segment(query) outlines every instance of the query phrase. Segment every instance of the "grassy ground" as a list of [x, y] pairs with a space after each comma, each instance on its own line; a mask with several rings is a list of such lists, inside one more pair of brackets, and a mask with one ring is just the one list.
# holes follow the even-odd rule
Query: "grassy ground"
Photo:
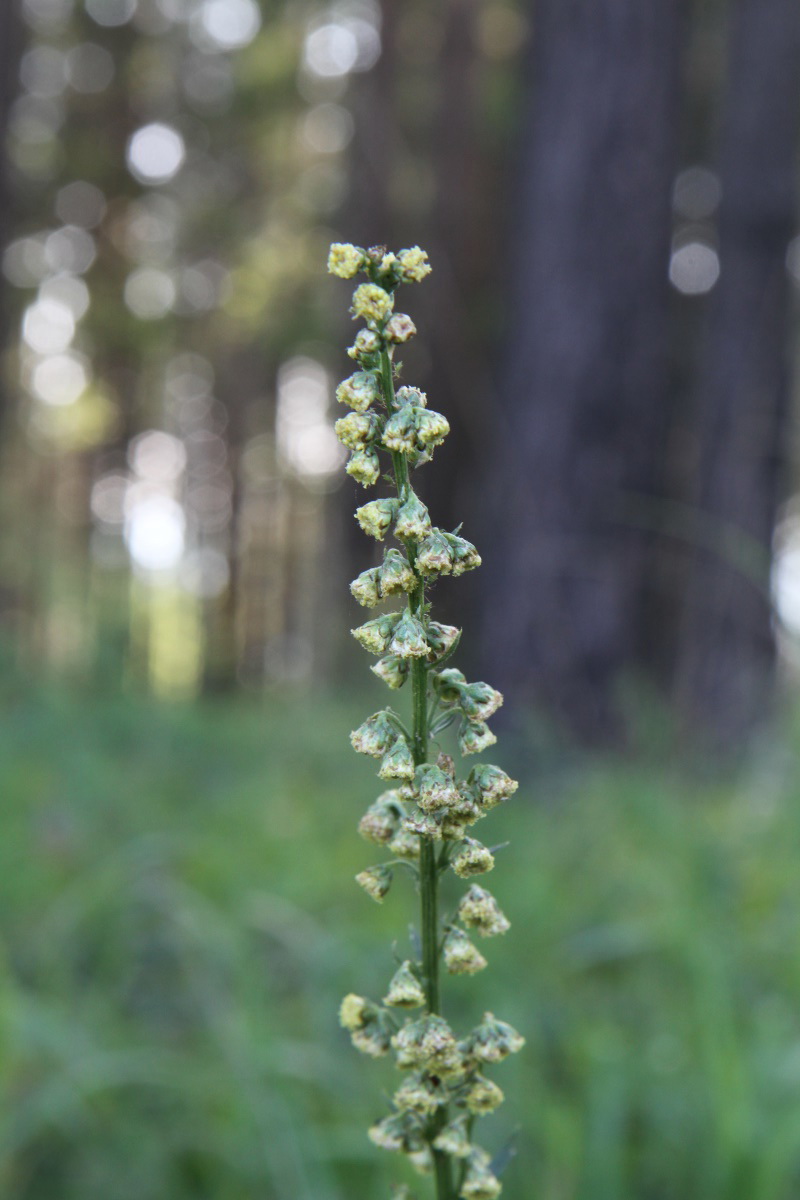
[[[352, 827], [374, 792], [371, 764], [349, 753], [346, 736], [367, 710], [347, 700], [183, 709], [54, 694], [5, 697], [0, 732], [0, 1123], [0, 1197], [12, 1200], [383, 1200], [400, 1162], [370, 1147], [363, 1130], [383, 1109], [393, 1071], [357, 1056], [335, 1023], [338, 999], [348, 989], [379, 996], [392, 968], [392, 940], [402, 948], [416, 905], [404, 879], [380, 908], [361, 894], [351, 876], [375, 857]], [[493, 819], [491, 841], [509, 840], [491, 884], [514, 925], [511, 935], [486, 944], [492, 968], [475, 979], [448, 982], [449, 1015], [464, 1026], [489, 1007], [527, 1033], [526, 1051], [494, 1072], [509, 1101], [483, 1128], [484, 1142], [495, 1151], [516, 1131], [518, 1154], [504, 1177], [507, 1200], [787, 1200], [800, 1193], [800, 787], [794, 754], [785, 745], [735, 783], [689, 785], [662, 765], [599, 765], [568, 776], [527, 772], [519, 797]]]

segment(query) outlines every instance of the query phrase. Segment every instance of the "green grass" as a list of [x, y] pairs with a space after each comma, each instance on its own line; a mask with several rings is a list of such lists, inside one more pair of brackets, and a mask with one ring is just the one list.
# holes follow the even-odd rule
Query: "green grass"
[[[416, 901], [403, 877], [381, 907], [364, 897], [351, 878], [376, 855], [353, 831], [374, 790], [372, 764], [351, 754], [346, 737], [371, 702], [303, 700], [184, 709], [64, 694], [24, 694], [3, 698], [0, 728], [0, 1197], [12, 1200], [383, 1200], [393, 1178], [405, 1178], [401, 1161], [371, 1148], [364, 1129], [382, 1111], [394, 1071], [356, 1055], [335, 1022], [339, 997], [349, 989], [380, 997], [392, 968], [392, 942], [403, 952]], [[448, 981], [448, 1013], [462, 1027], [490, 1008], [527, 1033], [527, 1049], [494, 1072], [509, 1101], [482, 1129], [484, 1143], [496, 1152], [516, 1130], [517, 1155], [504, 1176], [506, 1200], [794, 1200], [800, 1191], [800, 788], [792, 752], [785, 746], [736, 782], [689, 784], [662, 764], [599, 764], [568, 776], [526, 774], [520, 794], [480, 830], [492, 843], [510, 840], [490, 883], [514, 925], [508, 937], [481, 944], [492, 964], [481, 977]]]

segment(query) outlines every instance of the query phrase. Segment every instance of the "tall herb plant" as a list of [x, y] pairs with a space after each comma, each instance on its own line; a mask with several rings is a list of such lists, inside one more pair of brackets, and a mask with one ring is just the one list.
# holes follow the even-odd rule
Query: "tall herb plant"
[[[355, 751], [379, 759], [378, 777], [389, 785], [363, 815], [358, 828], [365, 839], [387, 849], [392, 858], [361, 871], [356, 880], [370, 897], [382, 902], [399, 867], [413, 876], [420, 898], [420, 933], [413, 957], [400, 963], [380, 1004], [351, 993], [342, 1001], [340, 1019], [358, 1049], [377, 1058], [394, 1051], [398, 1067], [407, 1074], [393, 1097], [393, 1111], [373, 1125], [368, 1134], [377, 1146], [406, 1155], [417, 1170], [434, 1176], [436, 1200], [494, 1200], [502, 1190], [488, 1154], [473, 1141], [475, 1119], [494, 1110], [504, 1100], [500, 1088], [485, 1075], [485, 1068], [521, 1048], [524, 1040], [511, 1026], [488, 1013], [466, 1036], [459, 1038], [442, 1015], [441, 968], [452, 974], [471, 974], [486, 968], [487, 960], [469, 936], [489, 937], [507, 932], [510, 924], [487, 888], [472, 882], [449, 917], [440, 915], [440, 882], [448, 871], [467, 881], [494, 868], [494, 854], [468, 831], [519, 786], [500, 767], [480, 763], [460, 779], [453, 757], [439, 750], [439, 736], [454, 726], [460, 756], [478, 755], [497, 741], [486, 723], [502, 703], [502, 694], [484, 682], [469, 683], [462, 672], [448, 664], [460, 640], [460, 630], [432, 619], [428, 591], [440, 576], [458, 576], [481, 565], [478, 551], [458, 533], [436, 528], [411, 482], [411, 473], [429, 461], [450, 430], [446, 417], [428, 408], [425, 394], [413, 387], [396, 385], [399, 369], [393, 355], [417, 332], [409, 315], [395, 311], [395, 294], [400, 285], [422, 281], [432, 269], [419, 246], [387, 254], [386, 248], [333, 244], [327, 269], [343, 279], [367, 276], [354, 290], [351, 313], [365, 322], [348, 353], [359, 369], [337, 387], [337, 399], [352, 410], [335, 424], [338, 437], [351, 452], [346, 471], [366, 488], [387, 480], [394, 493], [365, 503], [354, 514], [365, 533], [381, 542], [391, 533], [398, 544], [385, 550], [381, 565], [366, 569], [350, 585], [354, 598], [367, 609], [405, 599], [405, 607], [384, 612], [351, 631], [358, 642], [379, 659], [371, 669], [391, 690], [411, 685], [410, 724], [389, 706], [370, 716], [350, 737]], [[410, 1197], [407, 1187], [399, 1186], [395, 1198]]]

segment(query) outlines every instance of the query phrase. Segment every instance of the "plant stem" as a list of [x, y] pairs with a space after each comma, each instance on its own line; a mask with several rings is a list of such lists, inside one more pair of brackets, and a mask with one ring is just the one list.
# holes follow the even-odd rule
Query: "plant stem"
[[[419, 879], [421, 907], [422, 966], [428, 1013], [439, 1014], [441, 1010], [439, 971], [438, 893], [439, 876], [434, 841], [421, 835]], [[428, 760], [428, 666], [424, 659], [414, 658], [411, 668], [412, 698], [412, 753], [415, 765], [421, 765]], [[437, 1200], [454, 1200], [451, 1162], [446, 1154], [433, 1149]], [[382, 385], [387, 409], [390, 413], [396, 408], [391, 361], [388, 351], [384, 348], [381, 353], [381, 369]], [[398, 499], [406, 500], [409, 489], [408, 464], [403, 454], [392, 453]], [[424, 620], [425, 597], [425, 580], [421, 578], [408, 600], [409, 611], [420, 621]], [[432, 1120], [430, 1134], [431, 1141], [447, 1122], [447, 1111], [440, 1109]], [[417, 543], [410, 539], [406, 544], [410, 566], [414, 569]]]

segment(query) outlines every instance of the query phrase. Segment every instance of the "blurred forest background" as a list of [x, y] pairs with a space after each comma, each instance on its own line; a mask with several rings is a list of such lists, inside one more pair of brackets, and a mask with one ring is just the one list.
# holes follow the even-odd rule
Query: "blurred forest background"
[[[511, 843], [496, 892], [516, 927], [483, 979], [454, 996], [455, 1013], [495, 1004], [530, 1040], [503, 1082], [521, 1126], [503, 1194], [515, 1200], [790, 1200], [800, 1189], [800, 893], [800, 810], [794, 692], [800, 629], [800, 517], [794, 413], [800, 267], [796, 190], [800, 125], [800, 11], [795, 0], [405, 0], [9, 0], [0, 7], [0, 334], [3, 370], [0, 397], [0, 772], [6, 819], [0, 854], [0, 1193], [9, 1200], [334, 1200], [387, 1196], [397, 1165], [380, 1160], [362, 1131], [383, 1100], [333, 1023], [339, 994], [385, 976], [378, 954], [411, 916], [365, 907], [350, 879], [366, 860], [352, 829], [371, 795], [345, 740], [372, 693], [346, 630], [356, 621], [346, 584], [369, 554], [350, 516], [358, 497], [333, 432], [333, 387], [349, 370], [348, 287], [323, 274], [329, 241], [426, 247], [435, 272], [405, 297], [419, 330], [404, 369], [454, 428], [424, 486], [435, 521], [477, 541], [485, 568], [443, 597], [442, 618], [464, 623], [471, 667], [507, 693], [510, 754], [525, 782], [514, 811], [500, 818]], [[683, 774], [674, 748], [715, 773]], [[513, 1132], [491, 1119], [495, 1150]]]

